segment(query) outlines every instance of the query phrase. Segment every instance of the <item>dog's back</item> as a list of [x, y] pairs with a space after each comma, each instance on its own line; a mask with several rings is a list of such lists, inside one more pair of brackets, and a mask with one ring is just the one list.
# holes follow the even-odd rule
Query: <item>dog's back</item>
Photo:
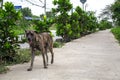
[[49, 33], [45, 32], [44, 33], [40, 33], [40, 36], [43, 38], [44, 42], [43, 40], [44, 44], [48, 44], [50, 48], [50, 44], [52, 47], [53, 41], [52, 37]]

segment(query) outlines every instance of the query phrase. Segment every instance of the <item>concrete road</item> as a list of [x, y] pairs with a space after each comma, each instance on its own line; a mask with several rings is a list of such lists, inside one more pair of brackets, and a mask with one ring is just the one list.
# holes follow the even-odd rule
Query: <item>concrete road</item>
[[[42, 58], [41, 56], [37, 56], [35, 59], [35, 63], [34, 66], [33, 71], [28, 72], [27, 69], [28, 68], [30, 63], [21, 64], [13, 66], [10, 67], [10, 71], [6, 74], [1, 74], [0, 76], [0, 80], [120, 80], [120, 47], [118, 43], [114, 38], [112, 34], [111, 32], [110, 34], [110, 30], [107, 30], [103, 31], [97, 32], [81, 38], [68, 43], [63, 47], [58, 49], [54, 49], [55, 57], [55, 63], [51, 65], [50, 63], [48, 69], [44, 69], [43, 67]], [[49, 55], [50, 57], [50, 54]]]

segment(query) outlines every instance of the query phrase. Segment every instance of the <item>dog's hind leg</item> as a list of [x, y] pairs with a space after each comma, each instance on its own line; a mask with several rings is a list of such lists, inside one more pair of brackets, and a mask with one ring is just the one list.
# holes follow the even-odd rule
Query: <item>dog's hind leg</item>
[[35, 55], [34, 51], [35, 53], [34, 49], [31, 49], [31, 60], [32, 58], [30, 68], [27, 69], [27, 71], [31, 71], [33, 67], [34, 57], [35, 59]]
[[43, 59], [44, 68], [47, 68], [45, 57], [45, 50], [43, 48], [42, 51], [41, 50]]
[[47, 47], [45, 47], [45, 54], [47, 61], [47, 67], [48, 65], [48, 56], [47, 51]]
[[49, 49], [51, 53], [52, 58], [51, 59], [51, 63], [52, 65], [54, 61], [54, 57], [53, 48], [52, 47], [49, 47]]

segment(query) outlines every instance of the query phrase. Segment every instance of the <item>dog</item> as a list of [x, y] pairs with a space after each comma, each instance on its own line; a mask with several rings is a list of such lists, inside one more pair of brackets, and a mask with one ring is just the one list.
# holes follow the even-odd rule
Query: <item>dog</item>
[[53, 64], [54, 60], [53, 45], [53, 41], [52, 36], [48, 33], [46, 32], [42, 33], [38, 33], [35, 31], [29, 30], [25, 30], [26, 37], [30, 46], [31, 50], [31, 64], [29, 68], [26, 70], [31, 71], [33, 67], [33, 64], [35, 56], [35, 50], [37, 50], [41, 51], [41, 52], [43, 59], [44, 68], [47, 68], [48, 64], [48, 59], [47, 50], [48, 48], [51, 53], [52, 58], [51, 59], [51, 64]]

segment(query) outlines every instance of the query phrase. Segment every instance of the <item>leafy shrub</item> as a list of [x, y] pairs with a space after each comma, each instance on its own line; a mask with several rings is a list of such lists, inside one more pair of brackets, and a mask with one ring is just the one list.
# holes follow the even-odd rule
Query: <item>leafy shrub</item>
[[35, 27], [35, 29], [36, 31], [41, 33], [42, 32], [48, 32], [49, 30], [49, 28], [47, 27], [45, 22], [43, 21], [34, 21]]
[[120, 42], [120, 27], [116, 27], [118, 28], [113, 28], [111, 31], [114, 35], [116, 39]]
[[64, 42], [68, 42], [72, 40], [73, 39], [80, 38], [78, 37], [83, 36], [89, 33], [92, 33], [96, 31], [98, 27], [98, 22], [96, 17], [95, 16], [95, 12], [90, 11], [86, 12], [79, 7], [80, 6], [76, 7], [75, 11], [70, 14], [72, 15], [69, 15], [69, 13], [72, 8], [72, 3], [71, 5], [70, 0], [54, 0], [53, 3], [53, 4], [58, 7], [52, 9], [55, 14], [56, 14], [55, 18], [57, 33], [57, 35], [62, 37], [64, 41]]
[[49, 29], [52, 25], [53, 21], [52, 19], [48, 19], [44, 16], [43, 20], [35, 20], [32, 22], [36, 25], [34, 26], [36, 31], [40, 33], [45, 32], [50, 32]]
[[70, 18], [69, 14], [68, 13], [72, 8], [72, 3], [71, 5], [70, 0], [54, 0], [53, 3], [55, 5], [57, 5], [57, 8], [54, 8], [52, 9], [53, 13], [58, 14], [56, 13], [60, 14], [56, 16], [58, 17], [55, 18], [57, 32], [58, 37], [59, 35], [63, 37], [64, 41], [66, 42], [70, 41], [70, 36], [72, 33], [71, 29], [71, 25], [69, 24]]
[[102, 30], [108, 29], [112, 28], [112, 23], [106, 20], [101, 20], [100, 22], [99, 29]]
[[10, 2], [6, 2], [3, 9], [0, 8], [0, 36], [1, 34], [0, 39], [0, 63], [4, 61], [4, 62], [9, 61], [14, 59], [12, 58], [16, 55], [17, 47], [18, 49], [18, 44], [16, 42], [18, 41], [18, 37], [15, 33], [13, 29], [17, 26], [15, 24], [18, 19], [19, 21], [20, 16], [21, 16], [19, 11], [17, 11], [14, 9], [14, 5]]
[[80, 37], [80, 33], [81, 29], [80, 30], [79, 21], [78, 20], [80, 16], [79, 15], [77, 12], [73, 12], [71, 15], [71, 19], [70, 17], [71, 21], [70, 19], [71, 28], [71, 32], [70, 30], [71, 34], [70, 35], [71, 39], [75, 39]]

